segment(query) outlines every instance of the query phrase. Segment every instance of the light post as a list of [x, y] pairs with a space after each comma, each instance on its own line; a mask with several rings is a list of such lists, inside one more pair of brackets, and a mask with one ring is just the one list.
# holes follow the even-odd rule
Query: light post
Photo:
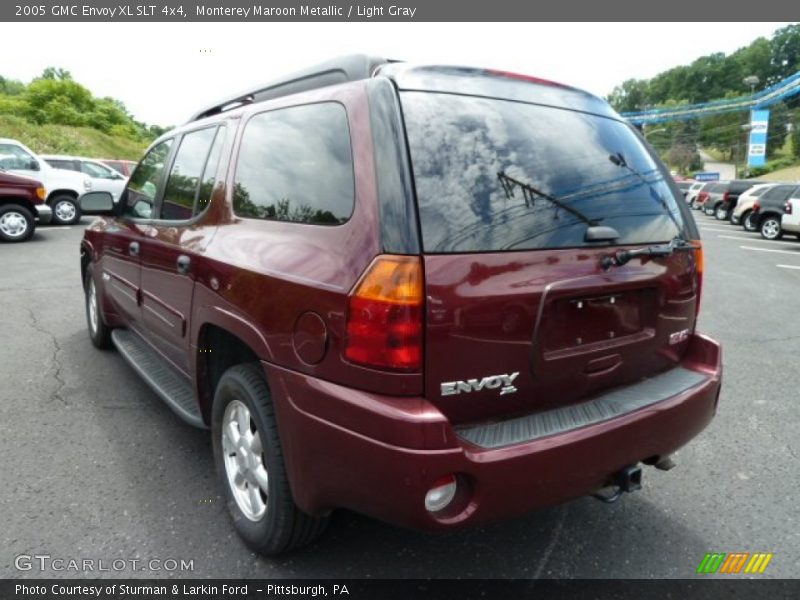
[[741, 129], [744, 133], [744, 145], [745, 151], [741, 152], [738, 150], [741, 146], [741, 142], [737, 140], [737, 148], [736, 159], [734, 162], [734, 179], [738, 179], [739, 175], [738, 162], [739, 154], [742, 154], [743, 167], [746, 166], [746, 153], [748, 146], [748, 142], [747, 137], [752, 127], [751, 123], [747, 123], [740, 126]]
[[758, 76], [751, 75], [743, 78], [743, 84], [751, 86], [751, 95], [753, 95], [755, 86], [759, 84], [760, 80]]

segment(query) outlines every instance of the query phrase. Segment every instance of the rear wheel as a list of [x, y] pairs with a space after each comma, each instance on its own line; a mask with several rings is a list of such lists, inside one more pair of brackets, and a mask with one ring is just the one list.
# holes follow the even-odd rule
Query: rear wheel
[[0, 239], [7, 242], [22, 242], [31, 238], [35, 230], [35, 220], [33, 215], [28, 209], [23, 206], [15, 204], [0, 205]]
[[721, 205], [716, 208], [715, 214], [715, 219], [723, 221], [728, 219], [728, 210], [723, 206]]
[[714, 216], [716, 209], [716, 207], [712, 206], [705, 206], [703, 210], [704, 214], [708, 216]]
[[754, 219], [752, 211], [747, 211], [742, 215], [741, 220], [744, 229], [748, 231], [753, 232], [757, 230], [757, 226]]
[[67, 195], [60, 195], [52, 200], [51, 205], [53, 216], [53, 223], [61, 225], [70, 225], [75, 223], [81, 218], [81, 213], [77, 199]]
[[777, 240], [782, 237], [782, 233], [780, 221], [778, 217], [770, 215], [762, 220], [759, 230], [762, 237], [769, 240]]
[[259, 363], [252, 363], [230, 367], [221, 377], [215, 394], [212, 411], [212, 430], [215, 465], [223, 485], [227, 504], [236, 530], [252, 550], [266, 555], [276, 555], [310, 543], [322, 533], [327, 523], [327, 518], [314, 517], [303, 512], [294, 502], [289, 484], [270, 392]]

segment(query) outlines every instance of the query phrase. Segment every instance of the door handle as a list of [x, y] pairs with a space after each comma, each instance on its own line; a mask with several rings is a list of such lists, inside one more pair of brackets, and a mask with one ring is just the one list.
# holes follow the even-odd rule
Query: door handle
[[132, 256], [139, 256], [140, 250], [140, 246], [138, 242], [131, 242], [128, 247], [129, 254]]
[[190, 270], [191, 264], [191, 260], [189, 256], [185, 255], [180, 255], [177, 259], [176, 264], [178, 273], [183, 274], [187, 274]]

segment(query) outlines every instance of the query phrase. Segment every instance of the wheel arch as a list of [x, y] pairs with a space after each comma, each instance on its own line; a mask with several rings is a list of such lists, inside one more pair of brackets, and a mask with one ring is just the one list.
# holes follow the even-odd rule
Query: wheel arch
[[3, 206], [11, 204], [16, 204], [21, 206], [25, 208], [30, 211], [33, 216], [35, 217], [37, 213], [35, 206], [28, 198], [17, 196], [5, 196], [0, 199], [0, 206]]
[[55, 189], [48, 194], [47, 203], [49, 206], [56, 197], [66, 195], [72, 198], [77, 200], [78, 194], [75, 190], [67, 189]]
[[211, 424], [211, 410], [215, 391], [218, 383], [224, 372], [233, 366], [250, 362], [259, 362], [266, 355], [258, 343], [254, 343], [251, 335], [240, 336], [241, 330], [235, 333], [228, 327], [212, 322], [205, 322], [199, 327], [194, 350], [195, 363], [194, 367], [196, 392], [202, 417], [207, 426]]

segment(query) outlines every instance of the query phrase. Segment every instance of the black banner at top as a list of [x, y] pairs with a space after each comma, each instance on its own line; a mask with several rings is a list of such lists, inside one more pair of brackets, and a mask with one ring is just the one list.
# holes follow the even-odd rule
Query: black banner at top
[[756, 4], [738, 3], [722, 3], [717, 0], [674, 0], [655, 2], [636, 0], [611, 0], [603, 3], [584, 0], [561, 0], [557, 2], [536, 2], [517, 0], [396, 0], [388, 2], [381, 0], [360, 3], [338, 0], [311, 2], [284, 0], [146, 0], [135, 2], [121, 0], [97, 0], [78, 2], [51, 0], [13, 0], [0, 3], [0, 21], [80, 22], [312, 22], [432, 22], [609, 21], [748, 21], [790, 20], [797, 15], [795, 4], [784, 0], [762, 0]]

